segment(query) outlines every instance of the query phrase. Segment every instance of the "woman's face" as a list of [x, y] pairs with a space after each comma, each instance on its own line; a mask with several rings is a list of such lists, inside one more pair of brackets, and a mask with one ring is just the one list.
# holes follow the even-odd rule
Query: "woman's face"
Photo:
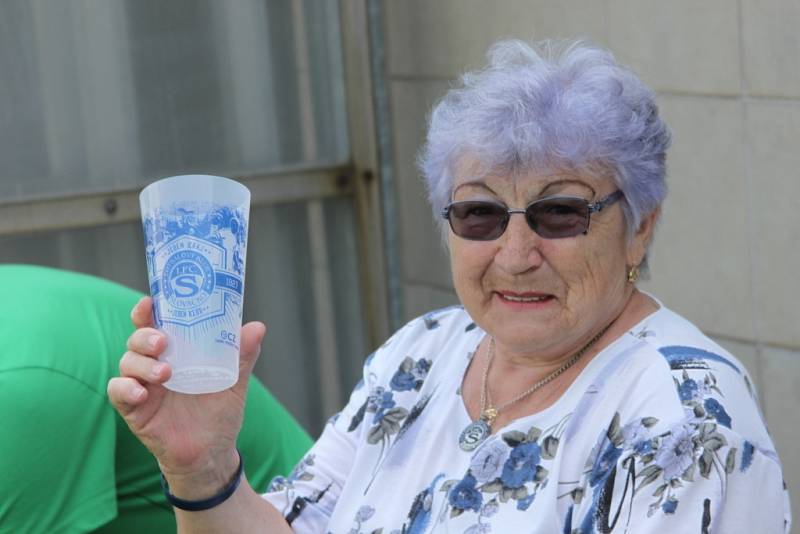
[[[498, 349], [522, 355], [556, 359], [576, 350], [619, 315], [633, 288], [627, 281], [628, 268], [641, 262], [651, 233], [653, 215], [628, 245], [620, 200], [601, 211], [592, 213], [588, 233], [566, 238], [546, 239], [539, 236], [528, 225], [524, 215], [513, 214], [504, 233], [493, 241], [470, 241], [449, 233], [452, 273], [457, 294], [473, 320], [488, 333], [496, 338]], [[454, 184], [453, 201], [478, 200], [498, 201], [511, 208], [524, 208], [535, 200], [554, 195], [578, 196], [594, 203], [617, 190], [612, 180], [583, 174], [529, 172], [515, 177], [492, 175], [475, 180], [465, 173]]]

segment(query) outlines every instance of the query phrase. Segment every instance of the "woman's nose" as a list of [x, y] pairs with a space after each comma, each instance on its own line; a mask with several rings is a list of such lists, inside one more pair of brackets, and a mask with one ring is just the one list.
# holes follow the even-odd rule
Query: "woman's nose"
[[543, 260], [540, 250], [542, 238], [531, 229], [523, 213], [512, 213], [510, 217], [506, 230], [500, 238], [499, 249], [496, 255], [495, 260], [498, 265], [510, 274], [519, 274], [539, 267]]

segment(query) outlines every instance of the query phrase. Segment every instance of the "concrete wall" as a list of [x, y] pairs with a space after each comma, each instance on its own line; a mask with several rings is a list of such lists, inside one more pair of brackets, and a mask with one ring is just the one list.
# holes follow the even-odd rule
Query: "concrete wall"
[[669, 194], [651, 258], [652, 280], [642, 286], [658, 295], [668, 306], [683, 314], [743, 360], [757, 384], [763, 408], [781, 456], [796, 518], [800, 516], [800, 417], [800, 280], [800, 35], [800, 3], [795, 0], [584, 0], [385, 0], [384, 8], [401, 242], [402, 272], [406, 318], [455, 301], [447, 257], [441, 247], [413, 160], [424, 135], [426, 112], [463, 70], [483, 65], [486, 48], [501, 36], [528, 39], [586, 37], [612, 50], [622, 62], [631, 65], [658, 94], [662, 113], [675, 134], [669, 160]]

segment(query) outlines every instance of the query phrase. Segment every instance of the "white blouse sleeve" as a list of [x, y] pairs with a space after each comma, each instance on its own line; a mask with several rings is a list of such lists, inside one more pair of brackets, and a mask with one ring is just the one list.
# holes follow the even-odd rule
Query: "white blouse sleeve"
[[694, 532], [701, 534], [739, 532], [757, 532], [765, 534], [788, 534], [790, 518], [784, 516], [788, 496], [784, 488], [780, 465], [774, 451], [761, 449], [722, 425], [689, 419], [678, 422], [664, 431], [649, 433], [646, 428], [648, 422], [646, 418], [621, 427], [613, 423], [587, 463], [587, 483], [573, 508], [569, 521], [571, 528], [564, 531], [585, 534], [599, 532], [653, 534], [668, 532]]
[[[262, 496], [280, 511], [291, 525], [296, 533], [319, 533], [324, 532], [356, 455], [356, 447], [359, 431], [352, 431], [356, 421], [363, 417], [367, 402], [369, 389], [362, 380], [354, 389], [347, 404], [343, 410], [328, 421], [320, 437], [288, 477], [277, 477], [270, 483], [269, 492]], [[369, 361], [364, 365], [365, 375], [369, 375]]]
[[263, 497], [280, 511], [297, 533], [325, 533], [346, 481], [350, 477], [358, 451], [358, 443], [366, 443], [369, 425], [361, 424], [365, 417], [371, 417], [385, 399], [383, 388], [375, 386], [384, 372], [397, 364], [394, 360], [402, 355], [401, 347], [405, 346], [409, 336], [413, 338], [415, 331], [412, 327], [419, 321], [413, 321], [397, 332], [364, 362], [362, 380], [356, 385], [345, 408], [329, 420], [320, 437], [288, 477], [276, 477]]

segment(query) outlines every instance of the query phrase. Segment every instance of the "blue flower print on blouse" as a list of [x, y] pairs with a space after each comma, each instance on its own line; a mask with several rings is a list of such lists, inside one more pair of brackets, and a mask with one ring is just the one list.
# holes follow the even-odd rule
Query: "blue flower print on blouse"
[[369, 412], [374, 412], [373, 424], [378, 424], [384, 417], [387, 411], [394, 407], [396, 404], [391, 391], [386, 391], [381, 388], [376, 388], [373, 393], [368, 399], [367, 410]]
[[398, 441], [407, 432], [420, 416], [427, 406], [432, 396], [432, 392], [431, 394], [422, 395], [417, 402], [412, 408], [403, 422], [397, 436]]
[[481, 492], [476, 489], [476, 480], [471, 474], [467, 474], [449, 493], [449, 502], [455, 509], [479, 511], [483, 500]]
[[[591, 488], [591, 503], [580, 524], [580, 532], [592, 533], [598, 520], [602, 523], [597, 528], [600, 532], [610, 531], [613, 527], [608, 524], [609, 518], [615, 515], [610, 509], [614, 481], [619, 466], [634, 471], [630, 458], [639, 453], [631, 452], [636, 449], [648, 452], [644, 453], [652, 459], [652, 439], [648, 429], [657, 423], [657, 419], [651, 417], [635, 420], [621, 427], [618, 412], [612, 419], [607, 430], [602, 433], [587, 459], [584, 475], [586, 483], [563, 495], [571, 497], [574, 504], [580, 504], [584, 496], [584, 492], [587, 487]], [[571, 532], [573, 507], [570, 507], [565, 523], [565, 532]]]
[[[651, 484], [657, 485], [651, 494], [654, 499], [648, 506], [648, 518], [659, 511], [664, 514], [675, 514], [680, 502], [680, 488], [695, 481], [698, 476], [706, 479], [717, 476], [724, 492], [728, 475], [734, 471], [738, 452], [718, 429], [726, 419], [727, 413], [713, 402], [709, 403], [711, 415], [696, 400], [704, 384], [697, 381], [691, 386], [685, 376], [679, 387], [692, 394], [686, 394], [684, 403], [701, 406], [701, 416], [694, 410], [688, 410], [684, 419], [660, 434], [650, 434], [658, 420], [649, 416], [620, 427], [618, 412], [613, 418], [608, 430], [601, 435], [588, 460], [584, 487], [592, 487], [592, 501], [580, 523], [580, 532], [611, 531], [622, 510], [632, 505], [629, 501]], [[621, 500], [614, 499], [615, 485], [618, 480], [617, 472], [620, 468], [625, 474]], [[571, 493], [575, 504], [580, 503], [583, 493]], [[741, 464], [744, 467], [748, 442], [744, 442]], [[715, 386], [713, 380], [706, 385]], [[572, 519], [570, 515], [569, 524], [571, 529]]]
[[601, 483], [605, 483], [612, 471], [616, 466], [617, 461], [623, 452], [622, 448], [616, 446], [606, 437], [601, 443], [602, 451], [597, 454], [593, 463], [589, 480], [590, 487], [594, 487]]
[[731, 418], [722, 405], [714, 398], [707, 398], [704, 402], [704, 407], [707, 413], [714, 417], [719, 423], [728, 428], [731, 428]]
[[533, 481], [536, 474], [536, 468], [540, 460], [540, 448], [538, 444], [533, 442], [519, 444], [512, 449], [511, 453], [503, 466], [502, 474], [500, 478], [505, 487], [515, 489], [523, 487], [525, 483]]
[[398, 369], [393, 376], [390, 382], [391, 389], [397, 392], [415, 390], [419, 391], [431, 367], [431, 361], [423, 358], [416, 361], [407, 356], [400, 365]]
[[727, 477], [735, 468], [737, 451], [718, 430], [717, 424], [690, 416], [665, 432], [654, 437], [654, 441], [657, 445], [652, 453], [641, 456], [634, 455], [632, 459], [640, 463], [637, 475], [639, 487], [660, 482], [653, 493], [657, 500], [649, 505], [648, 516], [652, 515], [660, 508], [665, 513], [674, 513], [679, 501], [675, 491], [684, 485], [692, 483], [698, 476], [707, 479], [714, 475], [720, 478], [720, 484], [724, 487], [727, 483]]
[[732, 369], [739, 374], [742, 374], [741, 369], [728, 359], [720, 355], [700, 348], [688, 346], [673, 345], [671, 346], [665, 346], [658, 349], [670, 365], [673, 370], [700, 369], [708, 369], [707, 361], [711, 361], [724, 364]]
[[451, 310], [456, 309], [460, 309], [463, 307], [460, 305], [452, 305], [443, 308], [432, 311], [424, 315], [422, 319], [427, 330], [433, 330], [441, 326], [437, 317]]
[[[361, 424], [367, 412], [374, 414], [371, 421], [373, 425], [377, 425], [381, 423], [387, 415], [391, 415], [389, 421], [397, 422], [406, 416], [404, 412], [401, 416], [400, 410], [404, 411], [405, 409], [393, 410], [396, 404], [391, 391], [387, 391], [381, 386], [372, 389], [365, 402], [359, 409], [352, 419], [348, 429], [349, 433], [353, 431]], [[385, 430], [390, 431], [392, 425], [388, 425]]]
[[698, 397], [702, 397], [699, 393], [700, 387], [697, 381], [688, 378], [681, 382], [678, 386], [678, 390], [681, 401], [685, 402], [689, 401], [694, 400]]
[[[309, 453], [301, 459], [299, 463], [294, 468], [288, 477], [281, 476], [277, 476], [272, 479], [268, 487], [268, 492], [282, 492], [285, 494], [287, 503], [293, 503], [296, 499], [294, 483], [298, 481], [310, 481], [315, 478], [312, 471], [315, 463], [315, 454]], [[289, 511], [288, 507], [281, 512], [285, 516]]]
[[643, 440], [634, 444], [633, 449], [637, 454], [641, 455], [645, 455], [649, 453], [653, 450], [653, 441], [649, 439]]
[[430, 393], [420, 397], [410, 411], [396, 400], [400, 398], [411, 399], [410, 403], [415, 398], [407, 394], [420, 391], [432, 365], [432, 361], [424, 358], [416, 360], [406, 356], [390, 380], [387, 388], [379, 385], [372, 388], [363, 404], [352, 418], [348, 427], [348, 432], [354, 432], [362, 423], [369, 412], [373, 414], [372, 419], [366, 418], [370, 425], [366, 435], [366, 442], [371, 445], [380, 445], [381, 449], [374, 467], [371, 480], [367, 488], [374, 482], [381, 465], [395, 442], [401, 438], [422, 413], [430, 397]]
[[315, 456], [312, 452], [303, 457], [301, 460], [295, 467], [288, 477], [288, 481], [292, 482], [300, 480], [303, 481], [308, 481], [313, 479], [314, 477], [310, 470], [314, 467]]
[[408, 515], [408, 521], [404, 523], [401, 532], [404, 534], [422, 534], [427, 531], [429, 525], [431, 520], [433, 501], [433, 497], [437, 483], [445, 476], [440, 473], [434, 479], [429, 486], [415, 497]]
[[708, 420], [715, 421], [730, 429], [732, 424], [732, 419], [724, 407], [713, 395], [723, 397], [722, 393], [717, 386], [717, 381], [715, 375], [709, 371], [702, 379], [694, 379], [690, 377], [686, 370], [683, 370], [681, 380], [674, 378], [675, 385], [680, 399], [686, 410], [699, 420]]
[[670, 496], [661, 506], [662, 510], [666, 514], [674, 514], [677, 508], [678, 504], [678, 500]]
[[746, 472], [752, 463], [754, 450], [755, 450], [753, 444], [748, 441], [745, 441], [742, 447], [742, 455], [740, 467], [740, 472]]
[[[395, 434], [400, 428], [400, 423], [409, 414], [405, 408], [399, 407], [395, 408], [396, 404], [393, 393], [401, 393], [409, 391], [419, 391], [424, 383], [432, 364], [431, 360], [422, 358], [416, 361], [407, 356], [401, 363], [391, 379], [388, 390], [382, 386], [377, 386], [372, 389], [364, 403], [353, 417], [348, 427], [348, 432], [352, 432], [358, 428], [367, 413], [373, 413], [372, 424], [380, 424], [388, 414], [392, 423], [383, 426], [382, 433]], [[380, 436], [376, 436], [374, 443], [380, 442]], [[370, 433], [377, 433], [380, 431], [372, 429]], [[359, 387], [364, 387], [360, 382]]]
[[508, 454], [508, 446], [503, 442], [499, 440], [493, 440], [485, 444], [481, 447], [473, 454], [469, 471], [477, 480], [479, 483], [484, 484], [492, 481], [501, 474]]
[[431, 330], [438, 328], [440, 326], [438, 320], [434, 318], [434, 313], [429, 313], [425, 315], [424, 314], [423, 319], [426, 329]]
[[530, 507], [540, 489], [547, 486], [548, 470], [541, 464], [555, 457], [567, 417], [544, 432], [536, 427], [530, 427], [527, 433], [517, 430], [509, 431], [487, 441], [474, 452], [468, 470], [460, 480], [448, 480], [442, 486], [441, 491], [447, 492], [447, 504], [452, 518], [465, 513], [474, 513], [476, 522], [464, 532], [470, 533], [489, 532], [490, 524], [482, 522], [496, 513], [504, 505], [514, 503], [517, 510], [524, 511]]
[[690, 425], [680, 425], [672, 430], [672, 432], [665, 436], [655, 456], [655, 465], [662, 470], [664, 480], [670, 482], [681, 478], [694, 463], [695, 441], [695, 428]]

